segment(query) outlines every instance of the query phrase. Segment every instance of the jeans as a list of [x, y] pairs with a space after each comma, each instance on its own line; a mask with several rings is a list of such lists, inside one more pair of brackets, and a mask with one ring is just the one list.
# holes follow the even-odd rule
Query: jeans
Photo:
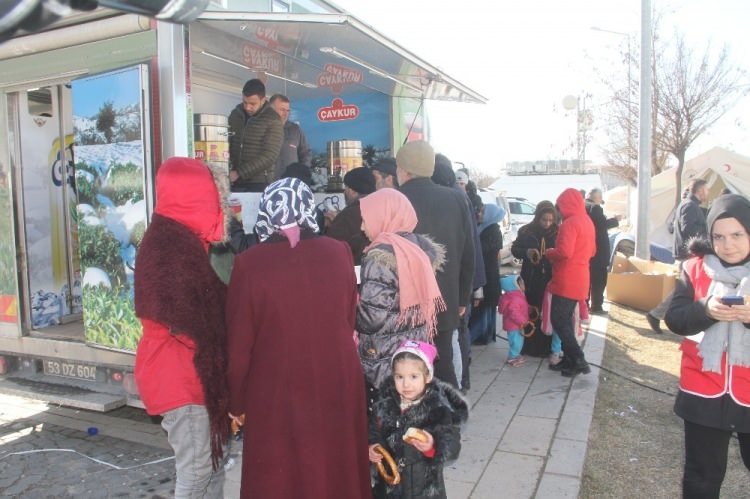
[[508, 359], [512, 359], [520, 356], [524, 341], [524, 338], [520, 330], [512, 330], [507, 332], [509, 346]]
[[457, 382], [457, 386], [460, 390], [463, 371], [463, 365], [460, 345], [459, 342], [459, 330], [457, 329], [452, 331], [452, 362]]
[[552, 335], [550, 353], [553, 354], [559, 354], [562, 350], [562, 344], [559, 335], [555, 332], [553, 331]]
[[169, 443], [175, 454], [176, 479], [175, 490], [175, 498], [204, 498], [208, 499], [223, 498], [223, 488], [225, 477], [225, 471], [222, 465], [214, 472], [212, 465], [210, 443], [210, 430], [208, 414], [204, 405], [187, 405], [167, 412], [163, 414], [162, 427], [167, 431]]
[[576, 339], [574, 327], [574, 311], [579, 301], [552, 294], [550, 317], [554, 331], [559, 335], [564, 355], [570, 361], [584, 360], [584, 354]]
[[[683, 498], [688, 499], [699, 499], [719, 498], [721, 486], [726, 472], [728, 453], [728, 448], [732, 431], [717, 429], [685, 421], [685, 460], [683, 480]], [[745, 467], [750, 469], [750, 434], [737, 433], [741, 454]]]

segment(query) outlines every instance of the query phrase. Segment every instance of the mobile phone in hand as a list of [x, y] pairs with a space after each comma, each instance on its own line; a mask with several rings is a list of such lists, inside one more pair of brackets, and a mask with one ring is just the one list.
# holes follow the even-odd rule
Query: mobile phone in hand
[[744, 297], [742, 296], [724, 296], [720, 298], [722, 304], [729, 306], [736, 305], [744, 305]]

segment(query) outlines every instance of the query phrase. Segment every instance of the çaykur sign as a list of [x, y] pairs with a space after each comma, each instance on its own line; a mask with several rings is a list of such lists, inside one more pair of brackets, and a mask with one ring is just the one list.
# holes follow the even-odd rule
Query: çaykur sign
[[355, 105], [346, 105], [341, 98], [334, 98], [330, 106], [323, 107], [318, 110], [317, 114], [319, 121], [326, 122], [350, 120], [353, 120], [357, 118], [359, 114], [359, 107]]
[[324, 72], [318, 74], [317, 83], [318, 87], [330, 87], [334, 93], [339, 94], [345, 85], [360, 84], [363, 82], [363, 73], [362, 71], [331, 63], [324, 64]]

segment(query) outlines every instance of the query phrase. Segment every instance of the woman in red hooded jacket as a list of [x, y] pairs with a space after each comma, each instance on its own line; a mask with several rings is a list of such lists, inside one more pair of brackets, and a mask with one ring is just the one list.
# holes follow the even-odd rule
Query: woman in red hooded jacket
[[134, 276], [136, 314], [141, 320], [143, 332], [136, 351], [135, 376], [140, 396], [149, 414], [163, 416], [162, 423], [175, 454], [176, 480], [174, 497], [223, 497], [224, 469], [222, 465], [223, 446], [228, 440], [228, 391], [226, 379], [226, 330], [224, 318], [226, 287], [209, 263], [208, 245], [224, 240], [229, 213], [223, 201], [228, 191], [226, 175], [209, 169], [206, 164], [192, 158], [170, 158], [161, 165], [156, 174], [156, 204], [153, 216], [139, 248]]
[[554, 329], [560, 337], [564, 358], [562, 362], [549, 367], [554, 370], [560, 370], [563, 376], [571, 377], [580, 373], [586, 374], [590, 373], [590, 368], [575, 337], [574, 320], [574, 313], [579, 300], [586, 300], [589, 292], [589, 264], [596, 251], [594, 226], [586, 212], [583, 198], [578, 190], [569, 187], [557, 198], [557, 207], [563, 218], [558, 234], [555, 247], [546, 250], [545, 255], [552, 264], [552, 277], [546, 289], [552, 294], [550, 317]]

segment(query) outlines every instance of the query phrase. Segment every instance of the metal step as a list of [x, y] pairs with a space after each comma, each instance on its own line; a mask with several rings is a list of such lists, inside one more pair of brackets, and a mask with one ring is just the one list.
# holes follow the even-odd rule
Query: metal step
[[48, 402], [54, 404], [102, 412], [106, 412], [127, 405], [126, 394], [118, 394], [104, 393], [74, 386], [57, 384], [39, 380], [7, 376], [0, 376], [0, 393], [31, 398]]

